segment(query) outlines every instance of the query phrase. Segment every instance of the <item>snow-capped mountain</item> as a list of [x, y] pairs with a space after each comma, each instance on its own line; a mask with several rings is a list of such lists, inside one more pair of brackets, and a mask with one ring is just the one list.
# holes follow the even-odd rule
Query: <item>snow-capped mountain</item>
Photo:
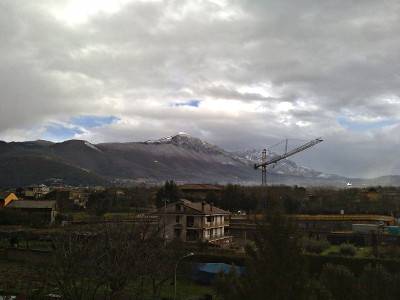
[[156, 140], [149, 140], [143, 143], [148, 144], [169, 144], [188, 149], [201, 152], [208, 153], [226, 153], [224, 150], [216, 146], [183, 132], [179, 132], [179, 133], [173, 136], [164, 137]]
[[[244, 150], [246, 151], [230, 152], [226, 151], [219, 147], [211, 144], [200, 139], [183, 132], [181, 132], [176, 135], [165, 137], [155, 140], [151, 140], [144, 142], [147, 144], [169, 144], [184, 148], [198, 152], [223, 155], [223, 156], [231, 158], [235, 163], [241, 163], [251, 167], [256, 163], [260, 163], [262, 150], [256, 149]], [[329, 174], [325, 174], [303, 166], [298, 166], [293, 160], [285, 159], [269, 167], [268, 173], [275, 174], [293, 176], [298, 176], [314, 178], [337, 178], [338, 176]], [[270, 158], [277, 156], [279, 154], [267, 150], [267, 157]]]
[[[19, 186], [44, 182], [51, 178], [61, 178], [65, 183], [78, 184], [94, 184], [107, 182], [122, 183], [133, 183], [138, 182], [159, 183], [171, 179], [179, 182], [260, 184], [260, 171], [253, 168], [254, 163], [259, 162], [260, 150], [252, 150], [241, 152], [229, 152], [217, 146], [185, 133], [179, 134], [145, 142], [117, 143], [109, 143], [93, 144], [86, 141], [73, 140], [56, 143], [41, 141], [32, 142], [10, 143], [0, 142], [0, 167], [3, 171], [0, 175], [0, 186]], [[283, 160], [273, 167], [268, 168], [268, 182], [275, 184], [328, 185], [334, 180], [340, 184], [348, 179], [336, 178], [308, 168], [299, 166], [290, 160]], [[15, 172], [15, 170], [24, 170], [24, 172]], [[277, 154], [269, 153], [269, 156]]]

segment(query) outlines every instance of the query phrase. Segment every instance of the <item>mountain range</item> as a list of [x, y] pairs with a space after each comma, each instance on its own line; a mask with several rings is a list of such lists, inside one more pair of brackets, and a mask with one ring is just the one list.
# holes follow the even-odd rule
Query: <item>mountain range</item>
[[[140, 183], [157, 184], [167, 180], [174, 180], [180, 183], [188, 182], [197, 183], [221, 183], [260, 184], [260, 171], [254, 170], [253, 166], [261, 151], [256, 149], [237, 152], [230, 152], [184, 133], [159, 139], [142, 142], [93, 144], [82, 140], [70, 140], [58, 143], [40, 140], [27, 142], [0, 142], [0, 187], [15, 187], [33, 184], [61, 182], [65, 184], [78, 185], [92, 185], [121, 184], [128, 185]], [[299, 165], [286, 158], [268, 170], [268, 183], [273, 184], [280, 184], [314, 186], [322, 185], [343, 187], [350, 181], [357, 185], [368, 185], [377, 183], [383, 185], [400, 185], [400, 176], [389, 176], [371, 180], [359, 179], [350, 179], [335, 175], [322, 173]], [[277, 155], [272, 152], [268, 155]]]

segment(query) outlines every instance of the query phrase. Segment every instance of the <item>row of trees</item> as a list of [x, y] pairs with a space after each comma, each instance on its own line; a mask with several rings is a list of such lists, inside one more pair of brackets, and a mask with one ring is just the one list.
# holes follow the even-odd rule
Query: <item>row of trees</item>
[[356, 188], [346, 189], [322, 188], [306, 188], [294, 186], [270, 186], [266, 187], [252, 186], [226, 185], [220, 195], [213, 193], [208, 194], [206, 200], [231, 211], [243, 210], [248, 211], [260, 211], [272, 204], [277, 203], [284, 208], [285, 212], [289, 214], [298, 213], [314, 214], [325, 213], [329, 214], [336, 213], [343, 210], [347, 213], [355, 213], [400, 214], [400, 189], [396, 188], [372, 188], [369, 190]]
[[[321, 188], [306, 188], [295, 186], [270, 186], [266, 187], [258, 186], [229, 185], [223, 187], [220, 193], [209, 192], [206, 196], [206, 201], [211, 202], [220, 207], [232, 211], [262, 211], [266, 208], [277, 203], [284, 208], [285, 212], [289, 214], [300, 213], [338, 213], [341, 209], [348, 213], [374, 213], [383, 214], [400, 213], [400, 189], [392, 188], [373, 188], [369, 190], [355, 188], [347, 189]], [[174, 181], [168, 181], [160, 188], [138, 187], [122, 189], [124, 195], [119, 195], [114, 188], [103, 192], [92, 193], [89, 199], [88, 208], [99, 214], [109, 211], [124, 211], [128, 209], [150, 207], [154, 206], [161, 207], [166, 202], [173, 202], [185, 196], [194, 201], [200, 201], [205, 199], [191, 195], [184, 195]], [[369, 197], [369, 193], [375, 196]]]
[[144, 209], [153, 206], [154, 202], [154, 194], [158, 191], [155, 188], [138, 186], [138, 187], [129, 188], [121, 189], [109, 189], [105, 191], [97, 192], [92, 192], [89, 197], [87, 207], [90, 211], [98, 215], [101, 215], [107, 212], [118, 212], [122, 211], [125, 212], [131, 209]]

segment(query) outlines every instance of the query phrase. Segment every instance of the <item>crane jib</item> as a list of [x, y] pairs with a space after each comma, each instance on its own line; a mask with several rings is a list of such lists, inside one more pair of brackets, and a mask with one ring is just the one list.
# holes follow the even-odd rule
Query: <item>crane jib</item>
[[254, 168], [257, 169], [260, 167], [266, 166], [277, 162], [295, 154], [307, 149], [323, 141], [323, 139], [322, 138], [318, 138], [316, 139], [311, 141], [286, 153], [282, 155], [277, 156], [265, 162], [257, 164], [254, 165]]

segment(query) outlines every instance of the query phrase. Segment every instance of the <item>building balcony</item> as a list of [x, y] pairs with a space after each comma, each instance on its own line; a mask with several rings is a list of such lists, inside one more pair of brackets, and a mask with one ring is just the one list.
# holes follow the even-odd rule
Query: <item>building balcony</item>
[[203, 228], [201, 227], [186, 227], [186, 230], [203, 230]]
[[215, 240], [228, 237], [228, 236], [223, 234], [220, 234], [216, 235], [209, 237], [209, 240]]
[[207, 229], [218, 228], [225, 227], [229, 226], [229, 222], [227, 226], [227, 224], [222, 222], [217, 222], [219, 223], [214, 223], [196, 224], [186, 224], [186, 228], [189, 229]]
[[221, 241], [228, 240], [232, 240], [232, 236], [228, 235], [215, 235], [215, 236], [207, 238], [204, 238], [203, 241], [206, 241], [210, 243], [217, 243]]
[[216, 222], [214, 223], [205, 223], [203, 226], [203, 228], [214, 228], [227, 226], [224, 222], [220, 222], [216, 223]]

